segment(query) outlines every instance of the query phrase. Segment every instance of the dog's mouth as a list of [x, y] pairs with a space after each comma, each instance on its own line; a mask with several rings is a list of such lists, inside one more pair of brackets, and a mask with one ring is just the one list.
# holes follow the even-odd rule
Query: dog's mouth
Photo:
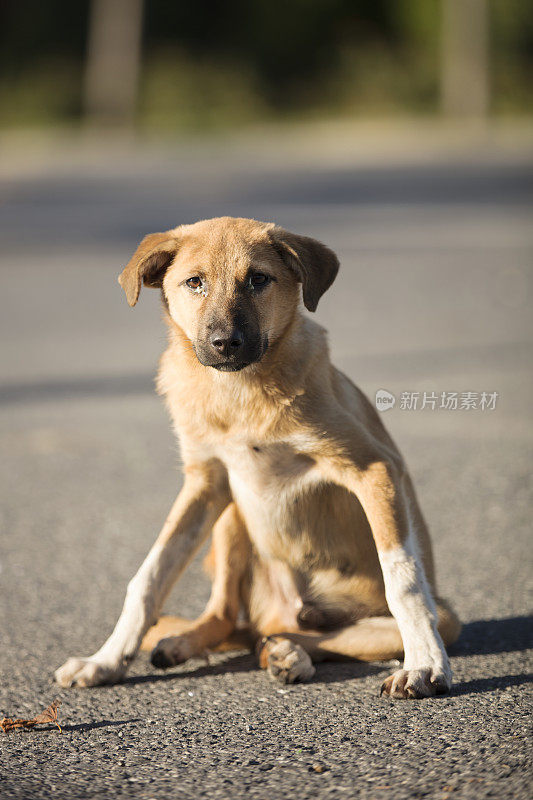
[[207, 365], [219, 371], [224, 372], [237, 372], [251, 365], [250, 364], [256, 362], [249, 362], [237, 363], [229, 361], [220, 363]]

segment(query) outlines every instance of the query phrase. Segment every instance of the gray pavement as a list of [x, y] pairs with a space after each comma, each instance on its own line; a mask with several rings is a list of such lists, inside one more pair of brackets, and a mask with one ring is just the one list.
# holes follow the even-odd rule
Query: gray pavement
[[[328, 141], [322, 145], [257, 141], [198, 145], [46, 148], [26, 160], [3, 153], [1, 206], [0, 521], [0, 716], [31, 716], [58, 696], [63, 732], [16, 732], [0, 737], [0, 798], [267, 798], [530, 798], [531, 624], [531, 321], [533, 234], [533, 153], [507, 147], [467, 145], [393, 153]], [[453, 601], [466, 626], [452, 654], [455, 683], [450, 697], [400, 703], [378, 698], [378, 688], [392, 665], [321, 664], [311, 685], [282, 687], [270, 681], [246, 652], [212, 657], [209, 665], [196, 661], [162, 674], [141, 655], [122, 686], [63, 691], [52, 683], [52, 671], [69, 656], [90, 654], [110, 631], [120, 609], [126, 584], [148, 549], [180, 485], [179, 458], [164, 409], [153, 391], [153, 376], [164, 339], [156, 292], [145, 290], [136, 309], [128, 309], [115, 278], [144, 233], [218, 214], [255, 216], [322, 239], [341, 255], [341, 276], [318, 308], [317, 319], [329, 328], [333, 359], [372, 397], [379, 388], [395, 393], [398, 402], [385, 419], [409, 462], [432, 531], [441, 593]], [[496, 410], [402, 409], [401, 393], [455, 392], [498, 392]], [[197, 559], [173, 592], [167, 608], [190, 617], [201, 611], [209, 589]]]

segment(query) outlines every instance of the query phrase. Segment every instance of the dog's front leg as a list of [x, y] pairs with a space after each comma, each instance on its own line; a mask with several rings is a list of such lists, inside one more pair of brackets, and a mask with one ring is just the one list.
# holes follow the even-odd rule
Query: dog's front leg
[[174, 582], [208, 534], [219, 516], [230, 501], [225, 474], [220, 466], [210, 463], [187, 467], [184, 486], [179, 494], [157, 539], [139, 570], [129, 583], [122, 612], [111, 635], [99, 650], [88, 658], [71, 658], [55, 672], [55, 679], [63, 688], [75, 685], [86, 687], [117, 682], [122, 678], [137, 652], [143, 637], [150, 626], [156, 622], [163, 602]]
[[388, 606], [398, 625], [404, 647], [404, 666], [384, 682], [382, 692], [398, 698], [424, 697], [448, 691], [451, 686], [451, 671], [448, 658], [438, 630], [435, 604], [418, 549], [416, 521], [422, 519], [410, 480], [400, 456], [389, 447], [371, 438], [365, 429], [356, 427], [352, 421], [344, 420], [341, 434], [321, 441], [321, 454], [316, 458], [325, 477], [351, 491], [357, 496], [364, 510], [371, 528], [382, 570]]

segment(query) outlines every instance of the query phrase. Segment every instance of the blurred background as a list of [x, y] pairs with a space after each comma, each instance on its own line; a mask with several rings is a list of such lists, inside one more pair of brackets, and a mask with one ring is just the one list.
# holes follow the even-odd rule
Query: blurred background
[[[433, 536], [442, 596], [450, 597], [467, 626], [453, 660], [462, 718], [474, 719], [494, 757], [512, 765], [505, 743], [516, 753], [516, 717], [501, 703], [480, 704], [476, 688], [497, 676], [508, 688], [513, 714], [527, 713], [523, 695], [531, 574], [532, 443], [533, 81], [533, 4], [528, 0], [202, 0], [191, 3], [163, 0], [0, 0], [0, 528], [0, 626], [4, 641], [0, 659], [0, 710], [13, 715], [12, 691], [35, 712], [35, 695], [49, 697], [51, 672], [70, 655], [93, 653], [113, 626], [128, 582], [154, 539], [181, 483], [178, 452], [162, 402], [155, 394], [153, 380], [165, 339], [158, 293], [145, 288], [135, 309], [129, 309], [116, 278], [143, 235], [210, 216], [235, 215], [267, 220], [323, 240], [341, 256], [340, 277], [319, 305], [315, 319], [329, 329], [332, 358], [372, 399], [380, 388], [393, 393], [398, 401], [383, 417], [410, 465]], [[98, 697], [97, 715], [115, 719], [118, 703], [146, 704], [155, 719], [165, 707], [174, 721], [173, 694], [150, 682], [93, 695], [68, 695], [66, 710], [76, 702], [83, 720], [89, 698]], [[320, 706], [314, 745], [320, 753], [326, 728], [335, 747], [325, 755], [349, 779], [361, 755], [342, 738], [342, 716], [329, 713], [332, 694], [308, 716], [293, 708], [294, 727], [307, 731]], [[401, 409], [403, 393], [497, 393], [494, 410]], [[417, 779], [430, 793], [434, 764], [451, 762], [432, 731], [418, 740], [416, 758], [405, 759], [397, 786]], [[201, 612], [209, 588], [195, 561], [169, 600], [169, 608], [190, 616]], [[349, 668], [342, 682], [342, 708], [354, 707], [370, 726], [367, 707], [358, 700], [362, 684], [373, 698], [376, 676], [349, 679]], [[93, 752], [78, 745], [84, 767], [72, 774], [90, 793], [109, 794]], [[253, 721], [257, 718], [256, 675], [239, 674], [237, 706]], [[68, 764], [48, 755], [39, 762], [39, 787], [68, 776]], [[456, 769], [490, 770], [490, 758], [472, 759], [475, 741], [457, 755]], [[5, 770], [20, 782], [27, 752], [20, 747]], [[171, 776], [176, 757], [172, 746], [158, 776]], [[428, 741], [430, 771], [425, 773], [419, 750]], [[233, 677], [217, 676], [231, 695]], [[335, 667], [322, 666], [320, 675], [336, 676]], [[203, 732], [208, 714], [193, 723]], [[510, 784], [493, 791], [507, 797]]]
[[533, 110], [531, 87], [533, 64], [533, 8], [528, 0], [228, 0], [222, 3], [206, 0], [190, 3], [167, 0], [50, 0], [45, 4], [36, 0], [3, 0], [0, 6], [1, 51], [0, 106], [3, 126], [78, 125], [83, 121], [134, 124], [139, 130], [175, 132], [217, 130], [260, 121], [316, 119], [365, 115], [445, 114], [450, 115], [525, 115]]

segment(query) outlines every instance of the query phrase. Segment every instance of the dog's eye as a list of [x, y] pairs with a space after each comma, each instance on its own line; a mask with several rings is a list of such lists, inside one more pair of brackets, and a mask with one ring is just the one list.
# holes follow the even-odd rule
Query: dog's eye
[[265, 287], [266, 285], [270, 283], [271, 279], [270, 277], [262, 273], [257, 272], [250, 275], [249, 278], [249, 286], [253, 289], [257, 289]]
[[201, 292], [203, 289], [203, 282], [197, 275], [186, 280], [186, 285], [192, 290], [196, 292]]

